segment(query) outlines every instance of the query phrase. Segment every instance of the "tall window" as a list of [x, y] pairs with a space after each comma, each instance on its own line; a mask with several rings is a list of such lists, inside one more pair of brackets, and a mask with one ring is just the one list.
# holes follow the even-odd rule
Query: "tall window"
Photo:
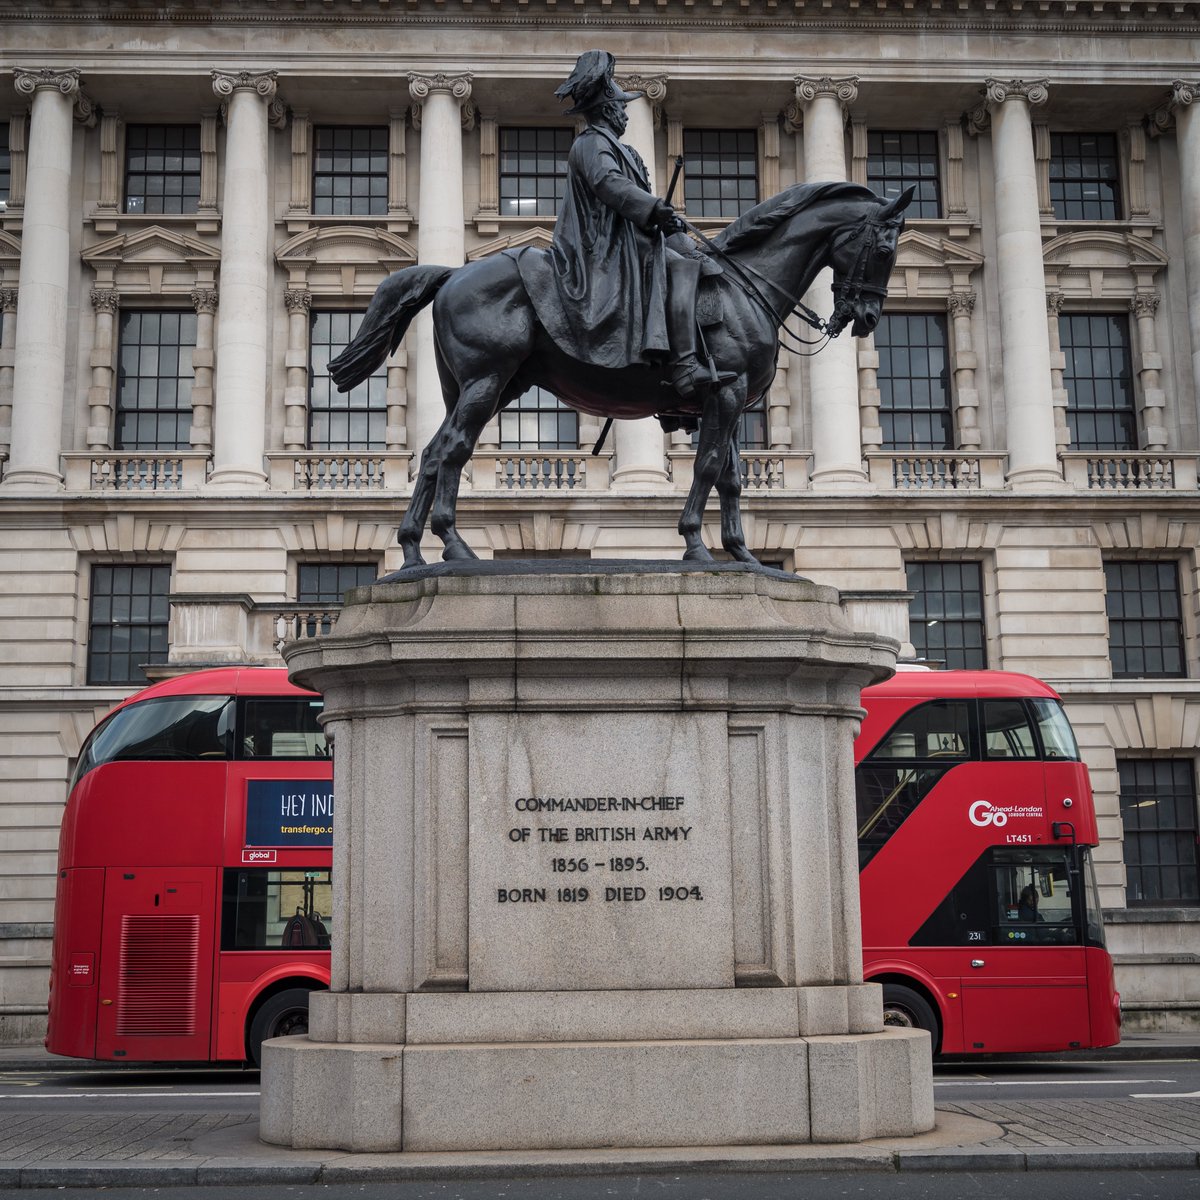
[[554, 394], [539, 387], [532, 387], [500, 413], [500, 443], [503, 450], [574, 450], [578, 448], [578, 416], [576, 412], [562, 404]]
[[1134, 450], [1138, 444], [1128, 318], [1117, 314], [1070, 314], [1059, 316], [1060, 341], [1066, 364], [1064, 382], [1068, 395], [1067, 419], [1073, 447], [1082, 450]]
[[1114, 135], [1101, 133], [1051, 133], [1050, 192], [1055, 216], [1061, 220], [1093, 221], [1098, 220], [1118, 220], [1121, 216], [1117, 140]]
[[328, 373], [328, 363], [346, 347], [358, 330], [364, 314], [345, 312], [317, 312], [312, 315], [310, 349], [309, 446], [315, 450], [362, 450], [381, 449], [386, 443], [386, 364], [382, 365], [370, 376], [347, 393], [339, 393]]
[[112, 565], [98, 564], [92, 567], [87, 678], [89, 684], [145, 685], [148, 681], [142, 669], [143, 665], [166, 662], [168, 649], [169, 594], [171, 569], [168, 564]]
[[685, 164], [685, 200], [687, 213], [694, 217], [736, 218], [758, 203], [757, 156], [757, 133], [753, 130], [724, 130], [684, 130], [683, 149]]
[[986, 667], [981, 564], [974, 562], [908, 562], [906, 566], [908, 591], [915, 593], [910, 605], [910, 637], [919, 658], [944, 662], [948, 669], [981, 669]]
[[868, 131], [867, 184], [879, 195], [889, 199], [899, 196], [908, 186], [916, 186], [914, 198], [906, 213], [909, 218], [937, 218], [941, 216], [938, 139], [934, 131]]
[[344, 593], [350, 588], [374, 583], [379, 573], [379, 565], [374, 562], [314, 562], [298, 564], [297, 591], [297, 602], [306, 605], [339, 605], [343, 603]]
[[737, 436], [737, 445], [740, 450], [762, 450], [767, 448], [767, 417], [765, 400], [761, 398], [740, 414]]
[[499, 157], [499, 210], [501, 216], [556, 216], [564, 193], [568, 156], [574, 135], [572, 129], [554, 128], [502, 128], [500, 132]]
[[387, 127], [316, 126], [313, 131], [313, 213], [317, 215], [385, 215], [388, 207], [388, 148], [389, 131]]
[[1124, 827], [1124, 855], [1127, 877], [1127, 903], [1131, 905], [1194, 905], [1200, 903], [1200, 856], [1197, 839], [1197, 801], [1195, 777], [1196, 765], [1192, 759], [1118, 759], [1121, 811]]
[[120, 314], [115, 444], [117, 450], [176, 450], [189, 448], [191, 425], [192, 352], [196, 343], [196, 314], [192, 312], [125, 311]]
[[11, 158], [9, 142], [10, 132], [9, 122], [0, 119], [0, 208], [6, 207], [10, 195], [11, 183]]
[[945, 317], [938, 314], [894, 314], [881, 317], [875, 334], [876, 346], [879, 356], [878, 385], [880, 393], [880, 421], [883, 431], [883, 448], [891, 450], [949, 450], [954, 445]]
[[1173, 562], [1113, 560], [1105, 563], [1106, 601], [1112, 669], [1115, 678], [1181, 677], [1185, 675], [1183, 628], [1177, 564]]
[[126, 127], [125, 212], [130, 213], [182, 214], [196, 212], [199, 200], [201, 164], [200, 131], [199, 125], [131, 125]]

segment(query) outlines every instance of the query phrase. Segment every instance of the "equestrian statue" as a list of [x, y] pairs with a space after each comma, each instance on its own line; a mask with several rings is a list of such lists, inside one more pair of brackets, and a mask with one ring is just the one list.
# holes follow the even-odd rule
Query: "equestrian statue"
[[[371, 374], [396, 349], [417, 312], [433, 303], [436, 359], [447, 415], [423, 453], [399, 534], [406, 568], [421, 565], [420, 542], [427, 520], [444, 545], [443, 560], [476, 558], [454, 523], [460, 478], [486, 422], [532, 386], [542, 386], [576, 410], [609, 419], [657, 417], [666, 429], [699, 430], [694, 477], [678, 526], [688, 561], [714, 561], [701, 536], [704, 507], [714, 485], [720, 498], [722, 544], [733, 560], [756, 564], [742, 531], [739, 504], [742, 478], [735, 438], [740, 414], [766, 393], [775, 374], [780, 332], [794, 312], [830, 339], [851, 324], [854, 337], [868, 336], [878, 321], [912, 189], [889, 201], [862, 186], [843, 182], [794, 185], [746, 212], [711, 240], [686, 223], [667, 199], [655, 197], [642, 158], [619, 138], [627, 126], [625, 105], [639, 95], [616, 86], [613, 55], [594, 49], [580, 56], [572, 74], [556, 91], [586, 123], [569, 152], [565, 192], [550, 247], [507, 250], [461, 267], [419, 266], [399, 270], [380, 283], [354, 340], [329, 366], [335, 385], [344, 393]], [[799, 301], [819, 271], [829, 267], [834, 277], [834, 312], [822, 321]]]

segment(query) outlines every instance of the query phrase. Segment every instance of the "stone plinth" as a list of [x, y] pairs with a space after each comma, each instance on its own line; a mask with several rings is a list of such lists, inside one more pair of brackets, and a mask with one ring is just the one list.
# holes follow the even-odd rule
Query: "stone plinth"
[[295, 644], [286, 652], [293, 679], [322, 691], [335, 747], [333, 990], [313, 996], [309, 1036], [269, 1042], [264, 1050], [261, 1136], [276, 1144], [371, 1151], [742, 1144], [851, 1140], [924, 1131], [934, 1122], [929, 1047], [924, 1032], [883, 1031], [879, 988], [862, 984], [852, 750], [861, 688], [889, 673], [897, 644], [853, 630], [833, 590], [774, 572], [593, 561], [530, 569], [506, 563], [430, 568], [352, 592], [332, 635]]

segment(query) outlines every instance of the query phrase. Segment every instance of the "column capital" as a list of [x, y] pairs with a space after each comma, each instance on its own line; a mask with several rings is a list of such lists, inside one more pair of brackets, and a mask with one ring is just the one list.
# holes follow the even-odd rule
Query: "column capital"
[[463, 128], [469, 130], [474, 128], [476, 109], [472, 99], [473, 75], [469, 72], [456, 74], [438, 73], [426, 75], [410, 71], [408, 75], [410, 97], [412, 101], [412, 122], [414, 129], [420, 129], [422, 108], [429, 95], [437, 93], [446, 93], [460, 105]]
[[1046, 293], [1046, 306], [1048, 315], [1052, 316], [1056, 316], [1060, 314], [1066, 298], [1064, 293], [1060, 291], [1050, 291]]
[[19, 94], [29, 97], [42, 90], [52, 90], [58, 92], [73, 102], [73, 118], [90, 128], [96, 124], [97, 116], [95, 103], [82, 89], [79, 69], [28, 69], [14, 67], [14, 87]]
[[970, 316], [973, 312], [977, 298], [975, 291], [955, 291], [948, 294], [947, 299], [947, 311], [951, 317], [964, 316]]
[[1145, 126], [1147, 134], [1153, 139], [1159, 137], [1174, 126], [1176, 115], [1179, 110], [1190, 107], [1200, 95], [1200, 82], [1192, 81], [1174, 80], [1169, 92], [1162, 102], [1145, 117]]
[[218, 293], [216, 289], [206, 288], [192, 289], [190, 296], [192, 304], [197, 313], [212, 314], [216, 312], [218, 305]]
[[614, 76], [616, 84], [626, 91], [641, 92], [646, 100], [651, 106], [655, 128], [661, 128], [667, 91], [668, 76], [665, 74], [649, 75], [633, 73]]
[[118, 311], [120, 304], [119, 294], [114, 289], [92, 288], [90, 295], [90, 301], [94, 309], [98, 313], [114, 314]]
[[278, 72], [274, 70], [260, 71], [236, 71], [220, 69], [211, 69], [213, 91], [222, 102], [221, 108], [222, 118], [227, 116], [227, 101], [236, 91], [252, 91], [267, 104], [269, 121], [275, 128], [283, 128], [286, 123], [286, 107], [276, 95], [277, 89]]
[[1024, 80], [1020, 79], [1006, 80], [987, 78], [982, 93], [982, 102], [973, 110], [965, 115], [967, 131], [971, 136], [977, 136], [989, 129], [991, 110], [1010, 100], [1023, 100], [1029, 107], [1037, 107], [1047, 102], [1049, 95], [1048, 79]]
[[794, 83], [796, 100], [805, 105], [812, 102], [819, 96], [833, 96], [845, 107], [857, 101], [859, 76], [839, 77], [822, 76], [818, 77], [794, 76]]
[[296, 289], [287, 289], [284, 296], [285, 306], [290, 314], [309, 314], [311, 307], [312, 295], [308, 290]]
[[1160, 301], [1158, 293], [1138, 293], [1130, 299], [1130, 310], [1137, 317], [1152, 317], [1156, 314]]
[[15, 287], [14, 288], [0, 289], [0, 312], [15, 312], [17, 308], [18, 298], [18, 291]]

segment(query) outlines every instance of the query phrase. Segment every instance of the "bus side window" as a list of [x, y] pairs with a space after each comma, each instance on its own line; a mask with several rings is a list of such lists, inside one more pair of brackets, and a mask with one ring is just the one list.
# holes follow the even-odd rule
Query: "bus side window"
[[1037, 748], [1033, 733], [1024, 705], [1020, 700], [1006, 699], [1002, 700], [986, 700], [982, 701], [983, 723], [983, 736], [985, 756], [990, 759], [1034, 759], [1038, 757]]
[[909, 941], [911, 946], [981, 946], [993, 943], [993, 930], [989, 910], [989, 879], [992, 850], [986, 850], [954, 886]]
[[969, 754], [968, 702], [959, 700], [938, 700], [920, 705], [904, 715], [869, 756], [870, 760], [883, 759], [907, 759], [938, 760], [947, 758], [965, 760]]
[[274, 698], [252, 697], [245, 699], [239, 757], [245, 759], [319, 759], [329, 757], [328, 741], [318, 720], [322, 710], [322, 701], [309, 698]]
[[328, 949], [330, 944], [328, 928], [332, 906], [331, 872], [327, 869], [295, 869], [287, 870], [244, 869], [224, 871], [222, 918], [222, 950]]
[[1008, 856], [1014, 852], [997, 849], [994, 853], [993, 880], [993, 907], [998, 943], [1010, 945], [1073, 944], [1078, 941], [1065, 856], [1061, 851], [1050, 850], [1034, 852], [1022, 862]]
[[1080, 752], [1072, 729], [1061, 704], [1056, 700], [1038, 698], [1032, 700], [1046, 759], [1080, 761]]

